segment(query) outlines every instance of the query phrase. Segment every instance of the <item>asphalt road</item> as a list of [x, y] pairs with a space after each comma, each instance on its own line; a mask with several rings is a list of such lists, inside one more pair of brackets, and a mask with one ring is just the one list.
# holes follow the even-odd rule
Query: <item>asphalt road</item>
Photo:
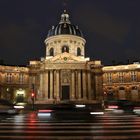
[[121, 114], [117, 115], [107, 114], [95, 116], [94, 115], [92, 119], [87, 120], [81, 119], [80, 118], [76, 120], [66, 120], [60, 119], [50, 120], [43, 118], [38, 118], [38, 117], [35, 112], [29, 112], [29, 113], [10, 116], [0, 115], [0, 140], [54, 140], [139, 140], [140, 138], [140, 117], [137, 115], [128, 115]]

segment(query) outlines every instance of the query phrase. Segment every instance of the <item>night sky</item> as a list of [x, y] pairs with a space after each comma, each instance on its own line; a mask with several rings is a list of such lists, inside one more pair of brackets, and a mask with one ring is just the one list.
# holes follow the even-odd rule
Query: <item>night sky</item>
[[64, 9], [66, 9], [70, 16], [70, 20], [72, 24], [77, 25], [82, 31], [87, 42], [85, 47], [86, 53], [86, 57], [89, 57], [93, 60], [101, 60], [103, 65], [121, 64], [125, 64], [129, 61], [131, 63], [134, 61], [140, 61], [140, 0], [0, 0], [0, 59], [4, 60], [4, 63], [10, 65], [28, 65], [30, 60], [40, 60], [40, 58], [45, 56], [45, 46], [44, 41], [46, 38], [48, 31], [53, 25], [57, 25], [59, 23], [61, 14], [62, 14]]

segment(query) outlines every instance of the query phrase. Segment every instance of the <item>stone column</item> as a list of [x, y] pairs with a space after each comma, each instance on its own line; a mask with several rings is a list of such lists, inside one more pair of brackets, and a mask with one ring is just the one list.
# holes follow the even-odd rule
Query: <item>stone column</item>
[[44, 89], [45, 95], [45, 99], [48, 99], [48, 71], [45, 72], [44, 81]]
[[81, 99], [81, 72], [82, 71], [78, 70], [78, 99]]
[[53, 99], [53, 70], [51, 70], [50, 73], [50, 99]]
[[39, 101], [42, 97], [43, 91], [43, 75], [44, 74], [40, 73], [40, 86], [38, 96]]
[[78, 99], [78, 71], [76, 69], [75, 74], [75, 98]]
[[54, 84], [53, 91], [53, 99], [55, 100], [56, 99], [57, 91], [57, 87], [56, 74], [56, 70], [54, 70], [53, 73], [53, 86]]
[[60, 93], [58, 92], [60, 92], [59, 88], [60, 90], [60, 73], [58, 69], [56, 72], [56, 99], [59, 100], [60, 98]]
[[75, 83], [75, 73], [73, 69], [72, 71], [71, 84], [71, 99], [75, 99], [75, 86], [76, 88]]
[[86, 71], [84, 69], [82, 73], [83, 77], [83, 86], [82, 84], [83, 88], [83, 98], [86, 99], [87, 97], [87, 88], [86, 81], [87, 83], [86, 76]]
[[91, 75], [90, 71], [88, 71], [87, 76], [88, 81], [87, 79], [88, 85], [88, 99], [92, 100], [90, 99], [92, 99], [91, 92]]
[[42, 74], [42, 80], [43, 78], [42, 85], [42, 97], [44, 100], [45, 96], [45, 89], [46, 87], [45, 82], [45, 78], [46, 76], [44, 71]]

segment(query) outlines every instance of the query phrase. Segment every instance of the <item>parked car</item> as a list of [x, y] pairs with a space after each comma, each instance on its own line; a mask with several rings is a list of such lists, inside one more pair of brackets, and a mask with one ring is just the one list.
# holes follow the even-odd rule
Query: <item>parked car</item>
[[106, 101], [105, 104], [105, 110], [108, 110], [113, 112], [114, 113], [134, 113], [134, 105], [131, 101], [127, 100], [108, 100], [110, 101]]
[[20, 111], [18, 109], [14, 108], [14, 104], [9, 101], [4, 99], [0, 99], [0, 114], [16, 114]]

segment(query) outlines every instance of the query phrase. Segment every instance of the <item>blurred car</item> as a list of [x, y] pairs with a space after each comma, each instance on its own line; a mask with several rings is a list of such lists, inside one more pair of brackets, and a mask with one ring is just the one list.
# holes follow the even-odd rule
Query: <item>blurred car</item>
[[24, 102], [18, 102], [14, 104], [14, 108], [20, 110], [24, 109], [26, 105], [26, 103]]
[[0, 99], [0, 114], [17, 114], [19, 111], [18, 110], [14, 108], [14, 104], [9, 101], [4, 99]]
[[117, 113], [134, 113], [134, 105], [131, 101], [127, 100], [109, 100], [111, 101], [106, 101], [105, 104], [105, 110], [112, 111], [110, 112]]
[[37, 113], [38, 117], [41, 118], [46, 117], [50, 119], [63, 119], [61, 120], [70, 119], [68, 120], [75, 119], [88, 119], [92, 118], [91, 110], [85, 107], [85, 105], [77, 105], [71, 104], [64, 103], [60, 104], [57, 104], [50, 108], [46, 109], [38, 110]]

